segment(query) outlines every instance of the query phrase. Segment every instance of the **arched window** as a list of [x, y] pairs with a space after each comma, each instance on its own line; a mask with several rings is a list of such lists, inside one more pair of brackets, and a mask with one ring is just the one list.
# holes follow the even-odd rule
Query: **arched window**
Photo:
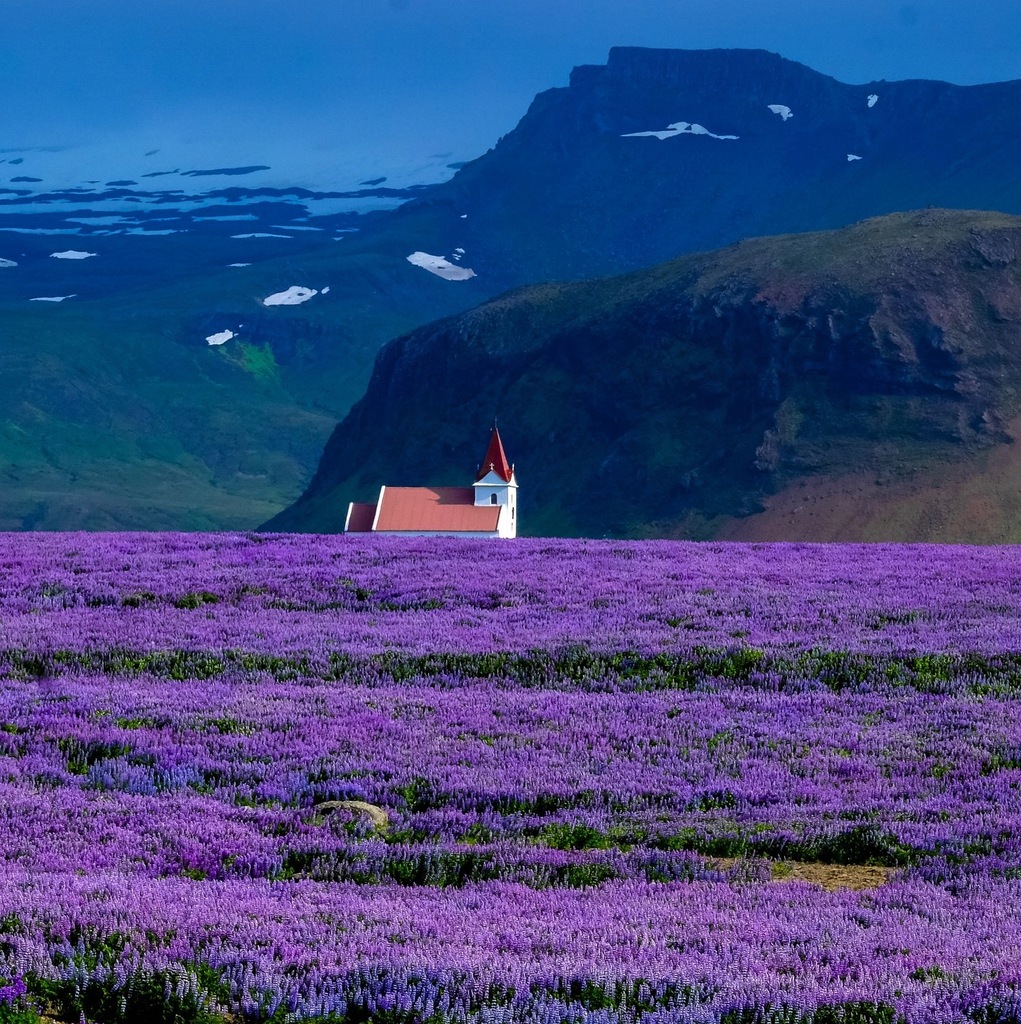
[[495, 506], [498, 502], [498, 500], [497, 496], [494, 492], [491, 496], [491, 504]]

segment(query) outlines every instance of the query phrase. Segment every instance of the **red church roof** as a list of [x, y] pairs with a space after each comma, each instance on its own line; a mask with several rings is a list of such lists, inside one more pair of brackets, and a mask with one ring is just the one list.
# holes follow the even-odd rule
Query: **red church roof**
[[506, 457], [498, 429], [494, 426], [487, 450], [476, 477], [477, 482], [490, 472], [495, 472], [504, 482], [509, 482], [513, 474], [513, 470]]
[[421, 531], [457, 533], [462, 532], [491, 533], [497, 531], [501, 506], [476, 506], [474, 491], [472, 487], [386, 487], [383, 490], [375, 528], [376, 532], [414, 532]]

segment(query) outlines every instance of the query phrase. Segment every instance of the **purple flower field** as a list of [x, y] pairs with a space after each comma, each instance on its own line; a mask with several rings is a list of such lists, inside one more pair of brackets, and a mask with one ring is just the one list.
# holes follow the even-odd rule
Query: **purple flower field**
[[[52, 1016], [100, 1021], [531, 1022], [549, 1024], [1004, 1022], [1021, 1018], [1021, 551], [1006, 548], [756, 545], [550, 541], [482, 542], [259, 535], [61, 535], [3, 535], [0, 547], [0, 1022]], [[883, 871], [871, 888], [830, 890], [804, 880], [807, 864]]]

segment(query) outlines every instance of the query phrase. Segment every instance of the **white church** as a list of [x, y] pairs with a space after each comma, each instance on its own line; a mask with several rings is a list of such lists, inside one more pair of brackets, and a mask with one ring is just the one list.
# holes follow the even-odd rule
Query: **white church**
[[508, 462], [498, 430], [494, 425], [488, 447], [473, 484], [468, 487], [397, 487], [381, 485], [376, 503], [350, 503], [345, 524], [345, 533], [377, 533], [399, 536], [452, 536], [488, 538], [515, 538], [517, 529], [517, 483], [513, 465]]

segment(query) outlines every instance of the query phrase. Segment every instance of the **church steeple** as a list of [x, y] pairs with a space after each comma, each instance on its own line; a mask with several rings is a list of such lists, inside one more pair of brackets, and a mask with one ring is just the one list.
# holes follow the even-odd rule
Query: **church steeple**
[[497, 426], [494, 424], [490, 440], [483, 460], [479, 468], [475, 480], [479, 481], [492, 471], [506, 483], [510, 483], [513, 473], [513, 469], [506, 456]]
[[500, 506], [498, 533], [500, 537], [515, 537], [517, 529], [517, 483], [513, 466], [507, 458], [498, 429], [495, 423], [483, 461], [478, 470], [473, 486], [475, 494], [475, 505]]

